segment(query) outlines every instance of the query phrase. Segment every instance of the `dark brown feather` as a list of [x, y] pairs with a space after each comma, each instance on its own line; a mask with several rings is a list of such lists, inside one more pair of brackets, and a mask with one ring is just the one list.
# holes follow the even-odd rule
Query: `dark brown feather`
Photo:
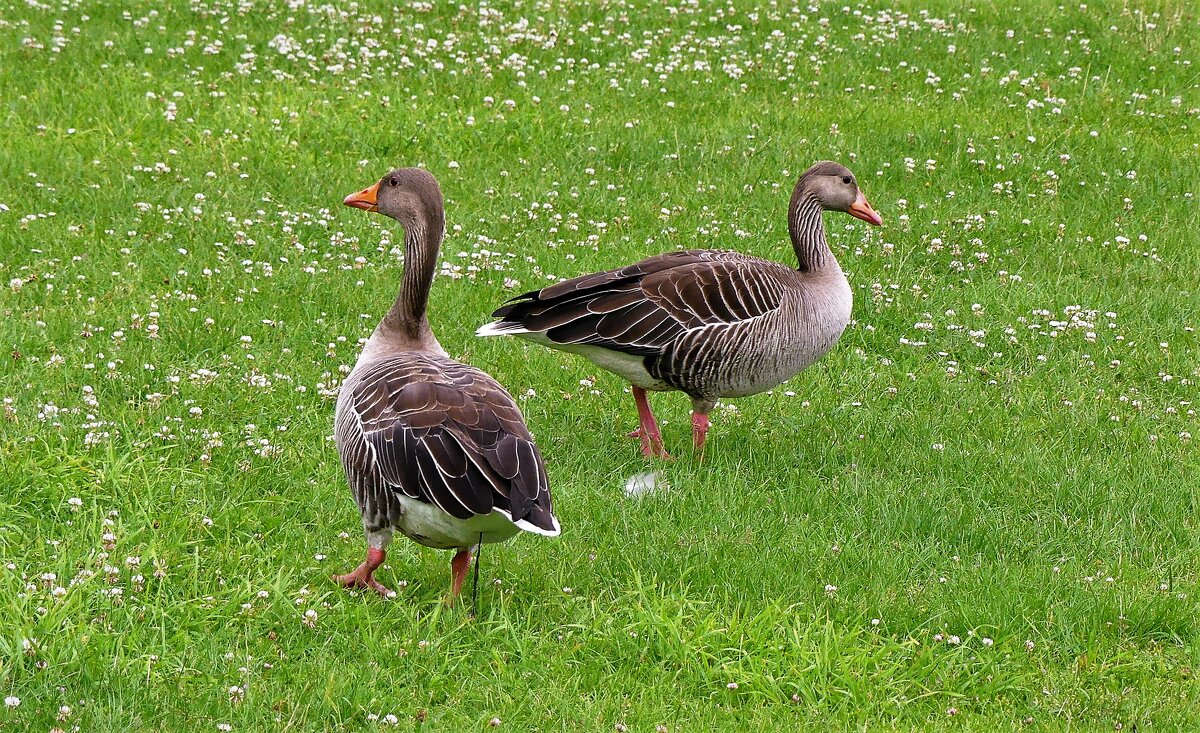
[[533, 332], [543, 332], [551, 341], [562, 344], [586, 344], [640, 356], [653, 356], [661, 354], [687, 330], [710, 324], [733, 324], [767, 314], [780, 306], [785, 288], [796, 276], [796, 272], [782, 265], [730, 251], [694, 250], [661, 254], [618, 269], [586, 275], [518, 296], [492, 314], [502, 323]]
[[361, 454], [364, 465], [351, 466], [357, 472], [380, 476], [383, 483], [416, 499], [434, 504], [455, 518], [466, 519], [499, 508], [511, 512], [514, 521], [523, 519], [546, 530], [554, 529], [547, 477], [540, 457], [513, 398], [493, 379], [475, 368], [436, 355], [408, 351], [371, 364], [353, 387], [350, 404], [361, 426], [361, 436], [371, 449]]

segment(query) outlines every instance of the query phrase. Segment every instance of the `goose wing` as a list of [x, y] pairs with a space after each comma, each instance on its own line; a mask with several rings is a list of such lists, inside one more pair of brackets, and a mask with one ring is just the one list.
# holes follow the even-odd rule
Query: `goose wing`
[[501, 319], [488, 333], [521, 332], [541, 333], [554, 343], [593, 345], [635, 355], [656, 355], [687, 330], [715, 324], [732, 325], [771, 313], [780, 307], [785, 290], [795, 273], [783, 265], [735, 252], [712, 250], [691, 250], [661, 254], [622, 268], [582, 276], [518, 296], [494, 312], [492, 316]]
[[506, 513], [519, 527], [544, 534], [558, 534], [558, 524], [553, 515], [546, 469], [515, 401], [494, 379], [477, 369], [445, 358], [408, 354], [372, 364], [352, 390], [347, 408], [352, 411], [366, 449], [358, 454], [359, 468], [378, 477], [383, 483], [415, 499], [433, 504], [454, 518], [464, 520], [496, 510]]

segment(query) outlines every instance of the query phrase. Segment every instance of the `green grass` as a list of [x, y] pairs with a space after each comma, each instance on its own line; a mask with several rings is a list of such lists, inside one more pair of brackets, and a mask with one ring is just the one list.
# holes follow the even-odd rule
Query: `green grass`
[[[375, 730], [393, 714], [402, 730], [574, 730], [1194, 730], [1200, 722], [1198, 482], [1200, 80], [1194, 3], [915, 3], [806, 6], [609, 1], [594, 7], [549, 1], [346, 10], [207, 2], [121, 9], [96, 2], [0, 5], [0, 399], [0, 695], [21, 700], [0, 710], [0, 730]], [[478, 605], [443, 609], [449, 556], [398, 539], [380, 579], [404, 588], [393, 602], [337, 590], [328, 577], [359, 562], [365, 543], [331, 443], [333, 391], [398, 286], [400, 233], [390, 221], [339, 205], [392, 166], [420, 164], [442, 180], [450, 229], [430, 313], [441, 343], [517, 393], [546, 459], [564, 532], [557, 540], [523, 537], [484, 552]], [[833, 353], [780, 389], [717, 410], [704, 463], [691, 454], [685, 398], [655, 397], [673, 462], [661, 467], [669, 488], [634, 501], [622, 495], [625, 478], [647, 468], [628, 432], [636, 415], [621, 382], [578, 359], [508, 339], [476, 340], [471, 333], [504, 298], [542, 283], [678, 247], [731, 247], [788, 262], [786, 199], [799, 171], [825, 157], [849, 164], [886, 224], [880, 231], [830, 213], [829, 234], [856, 292], [855, 320]]]

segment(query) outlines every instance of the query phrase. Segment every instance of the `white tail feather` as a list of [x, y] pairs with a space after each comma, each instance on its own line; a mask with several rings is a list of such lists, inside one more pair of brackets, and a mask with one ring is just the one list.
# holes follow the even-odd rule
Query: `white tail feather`
[[552, 530], [548, 530], [534, 525], [524, 519], [515, 521], [514, 525], [523, 530], [540, 535], [550, 537], [558, 536], [561, 531], [557, 518], [552, 516], [551, 519], [554, 525]]
[[498, 321], [482, 325], [476, 332], [476, 336], [482, 337], [524, 334], [530, 331], [518, 325]]

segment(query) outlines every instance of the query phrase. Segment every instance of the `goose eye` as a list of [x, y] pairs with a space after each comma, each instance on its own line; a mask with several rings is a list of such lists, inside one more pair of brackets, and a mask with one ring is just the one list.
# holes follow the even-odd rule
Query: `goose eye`
[[389, 179], [389, 185], [392, 187], [397, 187], [399, 182], [397, 177], [394, 176]]
[[852, 183], [852, 179], [850, 176], [846, 176], [841, 179], [843, 183], [848, 185]]

